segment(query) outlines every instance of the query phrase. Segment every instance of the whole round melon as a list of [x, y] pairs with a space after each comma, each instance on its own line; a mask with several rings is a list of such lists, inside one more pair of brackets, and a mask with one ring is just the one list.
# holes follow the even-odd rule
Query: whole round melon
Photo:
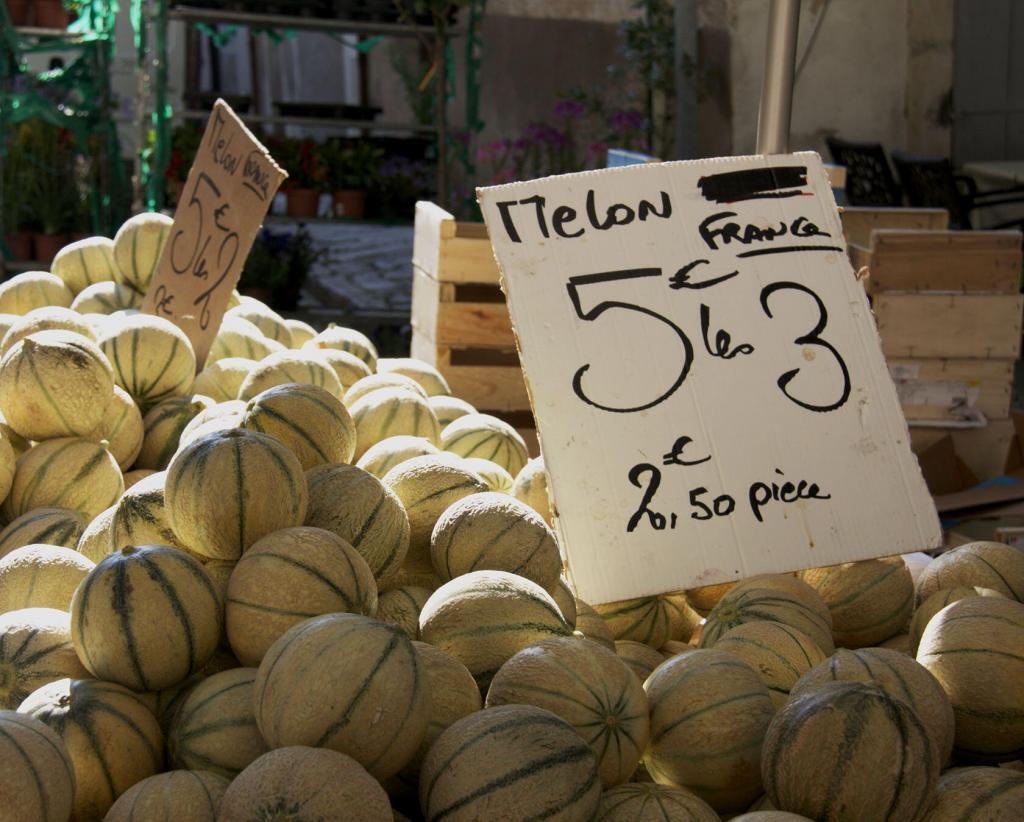
[[41, 721], [61, 738], [73, 766], [75, 786], [71, 822], [83, 822], [102, 818], [116, 799], [134, 784], [161, 771], [163, 762], [163, 738], [156, 719], [138, 696], [120, 685], [94, 679], [61, 679], [36, 690], [19, 706], [19, 713]]
[[515, 477], [512, 492], [513, 496], [530, 506], [540, 514], [549, 524], [553, 524], [553, 518], [549, 495], [547, 474], [544, 465], [543, 457], [535, 457], [527, 462]]
[[397, 374], [373, 374], [369, 376], [362, 377], [346, 389], [343, 400], [347, 407], [351, 408], [358, 400], [375, 391], [387, 388], [402, 388], [425, 400], [427, 399], [426, 393], [420, 385], [410, 378]]
[[266, 337], [279, 343], [287, 348], [294, 348], [291, 332], [284, 318], [268, 306], [256, 300], [246, 299], [241, 303], [225, 312], [225, 317], [241, 317], [253, 323]]
[[717, 822], [721, 819], [712, 808], [695, 794], [685, 789], [649, 783], [634, 783], [616, 786], [605, 790], [595, 819], [605, 822]]
[[444, 731], [432, 747], [421, 766], [420, 803], [425, 819], [458, 822], [483, 819], [555, 819], [568, 822], [593, 820], [601, 799], [601, 786], [594, 753], [572, 726], [549, 711], [529, 705], [507, 705], [481, 711], [462, 718]]
[[954, 750], [960, 759], [998, 762], [1019, 759], [1024, 755], [1024, 716], [1021, 711], [1024, 701], [1024, 604], [1009, 599], [978, 597], [958, 601], [941, 610], [928, 624], [919, 645], [917, 659], [939, 682], [952, 703], [956, 724]]
[[302, 351], [311, 351], [315, 353], [318, 359], [327, 364], [333, 369], [345, 392], [360, 380], [371, 375], [371, 371], [364, 361], [352, 353], [331, 348], [321, 342], [311, 341], [301, 347]]
[[593, 750], [597, 759], [599, 776], [603, 785], [609, 787], [629, 781], [636, 769], [648, 741], [650, 729], [645, 691], [628, 666], [612, 652], [594, 642], [569, 636], [545, 639], [518, 652], [502, 665], [490, 683], [485, 704], [487, 708], [510, 704], [526, 704], [546, 709], [570, 723]]
[[679, 609], [680, 604], [670, 595], [658, 595], [638, 598], [593, 606], [595, 611], [604, 619], [615, 640], [624, 639], [642, 642], [654, 648], [660, 648], [669, 640], [686, 632], [682, 626], [683, 613]]
[[803, 815], [811, 819], [874, 822], [881, 820], [912, 820], [920, 817], [930, 801], [940, 772], [940, 758], [925, 727], [912, 708], [875, 685], [861, 682], [830, 682], [793, 697], [773, 718], [763, 744], [762, 771], [767, 795], [775, 807]]
[[937, 613], [948, 605], [960, 600], [980, 596], [1005, 598], [1004, 594], [989, 588], [957, 586], [957, 587], [941, 589], [931, 594], [915, 609], [909, 631], [913, 648], [911, 653], [916, 653], [917, 647], [928, 623]]
[[114, 255], [114, 245], [112, 240], [106, 237], [96, 236], [76, 241], [64, 246], [55, 256], [50, 266], [51, 272], [62, 280], [72, 293], [77, 294], [95, 283], [116, 281], [118, 277]]
[[936, 591], [957, 586], [989, 588], [1020, 602], [1024, 601], [1024, 552], [999, 542], [974, 542], [959, 547], [942, 554], [929, 563], [919, 577], [917, 585], [917, 603], [921, 603]]
[[442, 429], [456, 419], [464, 415], [477, 413], [477, 409], [468, 402], [457, 397], [444, 394], [429, 396], [428, 402], [439, 422]]
[[291, 627], [311, 617], [342, 612], [373, 616], [377, 607], [377, 591], [372, 572], [363, 557], [339, 536], [323, 529], [304, 526], [274, 532], [257, 541], [244, 553], [232, 572], [228, 583], [225, 613], [227, 636], [233, 651], [243, 666], [257, 666], [273, 643]]
[[66, 822], [71, 815], [75, 790], [75, 776], [70, 756], [61, 738], [42, 722], [26, 715], [3, 709], [0, 713], [0, 760], [5, 764], [0, 773], [0, 794], [4, 799], [4, 812], [10, 819], [37, 822]]
[[807, 817], [786, 811], [770, 810], [764, 810], [750, 811], [739, 816], [732, 817], [733, 822], [811, 822]]
[[529, 579], [548, 591], [557, 584], [562, 568], [561, 556], [553, 532], [533, 509], [506, 494], [494, 492], [484, 492], [470, 495], [455, 502], [442, 513], [432, 530], [430, 548], [433, 567], [443, 582], [473, 571], [487, 570], [506, 571]]
[[397, 495], [371, 474], [351, 465], [335, 464], [318, 466], [306, 473], [309, 501], [304, 524], [332, 532], [347, 542], [366, 560], [380, 590], [384, 589], [396, 576], [406, 556], [409, 545], [410, 524], [404, 508]]
[[16, 317], [15, 321], [3, 336], [0, 346], [0, 355], [4, 354], [20, 340], [42, 331], [53, 330], [61, 330], [77, 334], [93, 342], [96, 342], [96, 335], [90, 323], [77, 312], [69, 308], [58, 306], [46, 306], [33, 310], [21, 317]]
[[[6, 499], [13, 484], [17, 462], [17, 457], [8, 437], [0, 431], [0, 494], [2, 499]], [[0, 550], [0, 557], [4, 552]]]
[[313, 339], [318, 333], [316, 329], [307, 323], [301, 320], [287, 317], [284, 321], [291, 335], [291, 348], [296, 349], [300, 348], [308, 341]]
[[440, 428], [426, 400], [400, 388], [384, 388], [369, 393], [352, 403], [349, 408], [355, 426], [357, 438], [355, 458], [359, 459], [372, 446], [390, 437], [402, 435], [424, 437], [435, 444], [439, 441]]
[[428, 396], [448, 395], [452, 393], [447, 381], [437, 368], [421, 360], [409, 357], [398, 357], [396, 358], [379, 358], [376, 367], [376, 372], [380, 374], [400, 374], [416, 381], [424, 390]]
[[419, 617], [424, 605], [432, 593], [431, 589], [411, 585], [392, 588], [379, 595], [376, 614], [377, 619], [397, 627], [411, 639], [416, 641], [419, 637]]
[[118, 311], [140, 308], [142, 303], [142, 295], [124, 285], [114, 282], [99, 282], [88, 286], [78, 293], [70, 305], [71, 309], [83, 315], [110, 315]]
[[680, 654], [666, 661], [653, 672], [644, 685], [650, 709], [650, 741], [643, 761], [655, 782], [689, 789], [720, 813], [741, 811], [762, 793], [761, 772], [762, 741], [775, 710], [768, 689], [749, 665], [725, 651], [708, 649]]
[[74, 590], [94, 567], [94, 563], [73, 549], [45, 544], [33, 544], [13, 550], [0, 559], [0, 613], [25, 608], [52, 608], [64, 611], [68, 610]]
[[490, 490], [494, 492], [499, 492], [505, 495], [510, 495], [514, 482], [513, 478], [506, 469], [486, 459], [475, 457], [463, 458], [463, 463], [472, 471], [482, 478]]
[[256, 760], [234, 779], [222, 799], [217, 822], [248, 822], [281, 818], [282, 809], [301, 808], [303, 819], [325, 820], [343, 818], [348, 822], [390, 822], [394, 819], [387, 795], [378, 782], [352, 757], [332, 750], [300, 746], [290, 746], [268, 752]]
[[610, 650], [615, 650], [615, 639], [610, 629], [602, 616], [589, 604], [577, 598], [576, 603], [576, 610], [575, 633], [605, 646]]
[[[118, 282], [131, 288], [140, 294], [146, 293], [173, 225], [173, 219], [162, 214], [153, 212], [145, 212], [133, 216], [123, 223], [113, 238], [113, 252], [115, 264], [115, 272]], [[172, 253], [172, 260], [176, 259]]]
[[70, 617], [66, 611], [49, 608], [33, 608], [8, 611], [0, 615], [0, 710], [14, 710], [35, 690], [51, 682], [65, 678], [85, 678], [89, 676], [76, 654], [71, 640]]
[[575, 628], [577, 617], [577, 602], [575, 594], [565, 579], [560, 576], [558, 581], [549, 591], [560, 611], [568, 624]]
[[18, 315], [7, 313], [0, 313], [0, 336], [5, 335], [13, 325], [21, 319], [20, 315]]
[[188, 423], [204, 410], [213, 404], [209, 399], [198, 395], [190, 397], [179, 396], [166, 398], [152, 406], [143, 418], [144, 436], [143, 445], [135, 463], [137, 467], [162, 471], [166, 469], [171, 459], [178, 449], [181, 435]]
[[[198, 554], [212, 559], [237, 560], [246, 549], [264, 536], [280, 529], [301, 525], [306, 513], [308, 496], [301, 464], [288, 448], [272, 438], [256, 432], [233, 429], [206, 435], [177, 453], [168, 467], [165, 488], [165, 505], [171, 527], [181, 543]], [[209, 493], [212, 482], [219, 491], [215, 494]]]
[[229, 780], [206, 770], [177, 770], [155, 775], [142, 780], [126, 791], [113, 805], [104, 818], [104, 822], [147, 822], [158, 819], [173, 820], [187, 820], [191, 822], [215, 822], [222, 798], [229, 785]]
[[78, 334], [63, 330], [48, 330], [38, 332], [17, 342], [0, 360], [0, 410], [8, 424], [24, 438], [37, 441], [70, 436], [87, 436], [101, 424], [113, 399], [113, 376], [110, 364], [94, 342]]
[[194, 393], [207, 396], [217, 402], [222, 402], [234, 400], [244, 379], [257, 364], [255, 360], [239, 357], [227, 357], [207, 364], [197, 376], [192, 388]]
[[728, 631], [745, 622], [764, 620], [778, 622], [797, 629], [809, 637], [825, 654], [831, 654], [835, 647], [832, 635], [831, 614], [826, 604], [816, 592], [797, 580], [791, 581], [808, 588], [806, 593], [798, 593], [778, 587], [767, 587], [738, 585], [725, 594], [709, 613], [702, 631], [700, 643], [701, 648], [710, 648]]
[[689, 589], [685, 592], [688, 604], [703, 617], [707, 617], [714, 606], [738, 583], [732, 582], [718, 584]]
[[361, 615], [336, 613], [310, 619], [291, 628], [272, 645], [260, 665], [254, 692], [255, 715], [260, 731], [270, 748], [304, 745], [329, 748], [351, 756], [379, 780], [397, 773], [417, 752], [429, 720], [430, 697], [420, 663], [410, 640], [397, 628]]
[[631, 640], [616, 640], [615, 645], [616, 653], [619, 657], [630, 669], [641, 685], [648, 677], [665, 659], [659, 652], [647, 644]]
[[356, 463], [357, 467], [379, 478], [383, 478], [391, 468], [413, 457], [440, 454], [440, 449], [424, 437], [405, 435], [398, 435], [381, 440], [366, 450]]
[[104, 418], [96, 429], [89, 435], [89, 439], [99, 443], [106, 441], [108, 450], [117, 462], [123, 472], [134, 464], [142, 448], [145, 434], [142, 414], [131, 396], [119, 386], [113, 385], [113, 396]]
[[48, 306], [70, 307], [74, 296], [71, 291], [60, 278], [48, 272], [40, 271], [26, 271], [10, 278], [0, 284], [0, 313], [22, 316], [37, 308]]
[[256, 326], [247, 320], [237, 317], [235, 318], [225, 318], [210, 348], [205, 363], [207, 367], [213, 363], [229, 358], [242, 358], [258, 362], [269, 355], [285, 351], [284, 346], [265, 337]]
[[332, 368], [327, 364], [303, 352], [286, 350], [271, 354], [261, 359], [242, 382], [239, 388], [238, 398], [247, 401], [270, 388], [287, 383], [297, 383], [317, 386], [340, 398], [344, 393], [341, 384]]
[[109, 530], [110, 540], [109, 553], [120, 550], [126, 546], [145, 545], [160, 545], [181, 547], [168, 521], [165, 506], [165, 491], [166, 471], [152, 474], [141, 480], [125, 492], [116, 504]]
[[245, 402], [238, 400], [229, 400], [206, 407], [189, 422], [182, 431], [179, 437], [179, 451], [207, 434], [239, 427], [245, 408]]
[[481, 457], [492, 461], [504, 468], [513, 476], [517, 476], [529, 458], [525, 442], [515, 429], [505, 421], [491, 415], [478, 413], [461, 416], [445, 427], [441, 434], [440, 444], [442, 449], [464, 457]]
[[89, 521], [83, 513], [66, 508], [35, 508], [19, 516], [0, 531], [0, 558], [18, 548], [39, 543], [70, 548], [75, 548], [81, 535]]
[[268, 750], [256, 724], [253, 703], [253, 690], [257, 672], [255, 668], [236, 668], [216, 673], [198, 683], [184, 696], [172, 721], [167, 736], [167, 747], [170, 764], [177, 768], [209, 771], [230, 780]]
[[347, 328], [331, 323], [316, 336], [313, 342], [317, 344], [323, 343], [327, 347], [352, 353], [359, 357], [373, 373], [376, 369], [378, 355], [376, 347], [369, 337], [355, 329]]
[[486, 688], [500, 667], [518, 651], [549, 637], [570, 636], [572, 632], [552, 598], [537, 584], [523, 577], [502, 571], [474, 571], [455, 578], [438, 588], [427, 601], [420, 614], [420, 636], [422, 640], [452, 654], [468, 668], [482, 688]]
[[115, 503], [92, 519], [83, 531], [76, 547], [78, 552], [93, 562], [98, 563], [115, 550], [112, 533], [113, 519], [117, 509], [117, 504]]
[[106, 557], [91, 571], [75, 593], [71, 603], [72, 633], [75, 647], [84, 665], [97, 677], [140, 691], [159, 690], [177, 684], [202, 668], [212, 656], [220, 637], [222, 616], [220, 598], [201, 564], [177, 548], [152, 545], [124, 548]]
[[196, 368], [196, 358], [188, 337], [176, 325], [163, 318], [139, 313], [114, 322], [99, 335], [99, 346], [113, 367], [115, 382], [128, 392], [144, 412], [166, 397], [187, 395], [194, 381]]
[[1024, 773], [996, 767], [974, 766], [950, 769], [941, 775], [933, 800], [924, 817], [925, 822], [1013, 822], [1020, 819], [1021, 811], [1024, 806]]

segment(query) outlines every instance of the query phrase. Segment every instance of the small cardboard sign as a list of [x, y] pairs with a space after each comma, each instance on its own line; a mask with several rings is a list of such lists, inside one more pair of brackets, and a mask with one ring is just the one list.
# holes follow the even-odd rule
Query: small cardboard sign
[[560, 533], [573, 583], [583, 600], [601, 603], [784, 571], [928, 549], [941, 542], [939, 520], [919, 469], [865, 293], [850, 267], [828, 176], [817, 154], [803, 153], [631, 166], [479, 189], [479, 198], [499, 265], [534, 409]]
[[198, 367], [202, 367], [254, 240], [276, 192], [287, 175], [223, 100], [216, 101], [175, 212], [173, 225], [142, 306], [142, 311], [169, 319], [185, 332], [194, 347]]

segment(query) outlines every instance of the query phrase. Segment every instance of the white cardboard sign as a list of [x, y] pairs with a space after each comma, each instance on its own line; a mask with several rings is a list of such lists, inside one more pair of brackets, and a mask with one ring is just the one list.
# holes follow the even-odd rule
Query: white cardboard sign
[[481, 189], [479, 198], [501, 271], [535, 412], [561, 538], [573, 583], [583, 600], [600, 603], [728, 581], [760, 573], [787, 571], [932, 548], [942, 538], [937, 515], [919, 469], [866, 296], [847, 259], [838, 212], [818, 154], [800, 153], [645, 165], [568, 175]]

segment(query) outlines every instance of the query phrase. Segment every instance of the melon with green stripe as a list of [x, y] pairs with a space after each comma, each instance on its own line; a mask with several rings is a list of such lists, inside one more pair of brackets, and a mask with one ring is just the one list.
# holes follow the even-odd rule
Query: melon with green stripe
[[376, 374], [400, 374], [406, 376], [415, 381], [422, 387], [428, 396], [446, 396], [451, 394], [451, 389], [444, 377], [437, 368], [421, 360], [409, 357], [400, 357], [396, 358], [379, 358], [376, 367]]
[[81, 315], [110, 315], [116, 312], [141, 308], [142, 296], [126, 286], [111, 282], [99, 282], [85, 288], [77, 295], [71, 304], [70, 308]]
[[959, 547], [940, 555], [927, 565], [918, 579], [916, 588], [917, 604], [921, 603], [935, 591], [958, 586], [990, 588], [1019, 602], [1024, 601], [1024, 552], [999, 542], [974, 542]]
[[332, 348], [321, 342], [310, 340], [300, 347], [302, 351], [312, 351], [319, 359], [332, 367], [345, 392], [358, 381], [372, 375], [370, 369], [363, 360], [353, 353]]
[[384, 388], [369, 393], [348, 406], [355, 425], [357, 440], [355, 459], [359, 459], [372, 446], [390, 437], [402, 435], [424, 437], [434, 444], [439, 442], [440, 428], [426, 400], [402, 388]]
[[614, 642], [616, 653], [620, 658], [630, 669], [642, 685], [650, 675], [665, 659], [660, 652], [650, 646], [643, 643], [630, 640], [619, 640]]
[[507, 705], [484, 710], [460, 719], [445, 730], [431, 748], [421, 767], [420, 804], [427, 820], [456, 819], [534, 819], [589, 820], [594, 818], [602, 795], [595, 754], [569, 723], [547, 710], [529, 705]]
[[584, 601], [576, 598], [576, 609], [575, 632], [586, 638], [599, 643], [611, 650], [615, 650], [615, 639], [610, 629], [604, 619], [594, 608]]
[[115, 276], [118, 282], [129, 287], [140, 294], [146, 293], [173, 225], [173, 220], [165, 215], [153, 212], [148, 212], [135, 215], [123, 223], [113, 239], [113, 252], [115, 264]]
[[549, 524], [553, 524], [553, 519], [548, 488], [548, 479], [544, 464], [543, 457], [536, 457], [527, 462], [515, 477], [511, 492], [516, 498], [529, 505], [541, 515]]
[[244, 553], [232, 572], [228, 583], [225, 613], [228, 640], [235, 655], [244, 666], [257, 666], [273, 643], [292, 626], [309, 618], [323, 614], [343, 612], [374, 616], [377, 606], [377, 591], [372, 572], [364, 559], [343, 539], [323, 529], [305, 526], [273, 532], [255, 543]]
[[873, 684], [861, 682], [828, 682], [794, 697], [775, 715], [764, 739], [762, 768], [766, 793], [775, 807], [816, 819], [911, 820], [920, 818], [930, 802], [940, 771], [940, 756], [916, 712], [906, 703]]
[[648, 783], [631, 783], [605, 790], [595, 820], [602, 822], [718, 822], [720, 816], [706, 803], [689, 790]]
[[161, 471], [150, 475], [137, 483], [125, 492], [116, 504], [109, 526], [109, 553], [134, 545], [160, 545], [181, 547], [168, 521], [165, 504], [165, 490], [166, 472]]
[[115, 382], [128, 392], [144, 412], [164, 398], [188, 395], [194, 380], [196, 360], [190, 341], [180, 329], [168, 320], [150, 315], [139, 314], [122, 318], [106, 327], [100, 336], [100, 347], [113, 367]]
[[366, 561], [380, 590], [384, 590], [395, 578], [405, 559], [409, 546], [410, 524], [404, 508], [397, 495], [371, 474], [349, 464], [319, 465], [306, 473], [309, 503], [303, 524], [332, 532], [352, 546]]
[[441, 448], [462, 457], [481, 457], [492, 461], [504, 468], [513, 476], [518, 475], [529, 458], [525, 442], [515, 429], [505, 421], [491, 415], [478, 413], [461, 416], [445, 427], [441, 434]]
[[0, 715], [0, 760], [5, 764], [2, 779], [4, 800], [4, 812], [10, 819], [37, 822], [66, 822], [71, 815], [75, 790], [75, 775], [71, 759], [62, 740], [54, 731], [38, 720], [15, 711], [1, 710]]
[[443, 430], [447, 425], [462, 416], [477, 413], [477, 409], [466, 401], [460, 398], [443, 394], [438, 394], [428, 398], [429, 403]]
[[989, 588], [960, 586], [936, 591], [926, 598], [924, 602], [915, 609], [909, 630], [910, 637], [911, 655], [915, 654], [922, 635], [931, 619], [941, 610], [952, 603], [960, 600], [979, 596], [1005, 598], [1004, 594]]
[[12, 450], [15, 457], [25, 452], [31, 446], [31, 442], [22, 437], [9, 426], [1, 413], [0, 415], [0, 455], [0, 492], [4, 491], [3, 480], [3, 463], [6, 462], [6, 452], [9, 447]]
[[708, 649], [679, 654], [666, 661], [654, 671], [644, 685], [650, 709], [650, 740], [643, 763], [658, 784], [687, 787], [720, 813], [735, 813], [744, 809], [762, 793], [761, 772], [761, 745], [768, 725], [775, 711], [768, 689], [749, 665], [726, 651]]
[[219, 403], [236, 399], [240, 387], [246, 376], [258, 364], [255, 360], [239, 357], [228, 357], [212, 362], [208, 362], [202, 371], [197, 375], [192, 389], [194, 393], [207, 396]]
[[514, 482], [512, 475], [505, 469], [489, 460], [477, 457], [470, 457], [463, 460], [467, 467], [483, 479], [491, 491], [511, 495]]
[[326, 390], [313, 385], [294, 383], [287, 383], [265, 390], [248, 401], [241, 422], [241, 427], [263, 433], [273, 437], [289, 447], [306, 470], [322, 464], [350, 463], [356, 447], [356, 429], [349, 412], [337, 396]]
[[1010, 761], [1024, 757], [1024, 604], [1010, 599], [977, 597], [960, 600], [944, 608], [929, 622], [919, 645], [917, 659], [939, 682], [952, 703], [955, 719], [954, 752], [959, 759], [985, 762]]
[[775, 707], [779, 708], [786, 702], [793, 687], [802, 676], [827, 658], [825, 653], [805, 634], [783, 623], [768, 621], [754, 621], [741, 624], [725, 633], [715, 645], [715, 649], [725, 651], [734, 655], [745, 662], [757, 672], [769, 691]]
[[122, 471], [129, 469], [137, 458], [142, 448], [144, 439], [144, 427], [142, 414], [130, 395], [119, 386], [113, 385], [113, 397], [103, 420], [95, 430], [89, 435], [89, 439], [98, 442], [107, 441], [107, 448], [114, 457]]
[[548, 592], [558, 583], [562, 567], [561, 555], [553, 532], [533, 509], [506, 494], [494, 492], [482, 492], [462, 498], [447, 508], [438, 519], [431, 533], [431, 559], [436, 573], [443, 582], [473, 571], [484, 570], [506, 571], [530, 579]]
[[255, 668], [235, 668], [214, 674], [193, 687], [184, 698], [171, 722], [167, 737], [167, 746], [170, 763], [175, 768], [208, 771], [231, 780], [253, 761], [268, 750], [256, 724], [253, 705], [253, 690], [257, 672]]
[[685, 602], [679, 602], [680, 596], [665, 594], [596, 605], [594, 609], [605, 621], [614, 639], [624, 639], [642, 642], [654, 648], [660, 648], [668, 641], [687, 634], [687, 626], [690, 634], [694, 626], [684, 619], [686, 615]]
[[377, 350], [370, 338], [357, 330], [340, 326], [330, 323], [324, 330], [317, 334], [313, 341], [318, 347], [322, 342], [324, 346], [355, 354], [367, 365], [372, 373], [376, 370], [378, 354]]
[[355, 613], [336, 613], [309, 619], [291, 628], [272, 645], [260, 665], [254, 689], [255, 714], [260, 731], [271, 749], [301, 744], [328, 748], [351, 756], [379, 780], [397, 773], [417, 752], [429, 720], [429, 696], [421, 665], [410, 640], [397, 628]]
[[81, 438], [58, 438], [36, 444], [18, 458], [10, 494], [4, 504], [4, 512], [12, 519], [36, 508], [70, 508], [92, 518], [110, 506], [118, 499], [123, 491], [123, 477], [115, 459], [104, 446]]
[[255, 361], [259, 361], [273, 353], [279, 353], [285, 350], [283, 346], [265, 337], [255, 325], [240, 317], [225, 319], [222, 323], [208, 353], [205, 363], [206, 367], [225, 358], [243, 358]]
[[318, 333], [316, 329], [307, 323], [301, 320], [293, 318], [285, 318], [284, 322], [291, 333], [291, 348], [296, 349], [300, 348], [308, 341], [312, 340]]
[[93, 342], [96, 342], [96, 335], [92, 325], [80, 314], [72, 309], [58, 306], [45, 306], [31, 311], [22, 317], [17, 317], [4, 334], [0, 346], [0, 354], [4, 354], [20, 340], [38, 332], [48, 330], [62, 330], [76, 333]]
[[66, 611], [49, 608], [27, 608], [0, 614], [0, 710], [15, 710], [34, 690], [62, 678], [85, 678], [89, 675], [78, 658], [71, 641], [70, 618]]
[[355, 465], [381, 479], [393, 467], [409, 459], [420, 456], [439, 454], [441, 450], [426, 438], [408, 435], [399, 435], [384, 439], [370, 447], [360, 458]]
[[198, 414], [185, 426], [179, 438], [179, 451], [207, 434], [239, 427], [246, 404], [240, 400], [232, 399], [209, 406]]
[[166, 398], [152, 406], [143, 418], [144, 436], [143, 444], [135, 463], [136, 467], [153, 469], [159, 471], [166, 469], [171, 459], [178, 449], [180, 437], [185, 427], [200, 413], [214, 404], [209, 398], [197, 394], [190, 397], [183, 396]]
[[1020, 818], [1021, 810], [1024, 806], [1024, 773], [1004, 768], [975, 766], [955, 768], [947, 771], [941, 775], [932, 801], [924, 817], [925, 822], [1011, 822]]
[[511, 704], [527, 704], [549, 710], [572, 725], [596, 754], [600, 780], [606, 788], [629, 781], [637, 767], [648, 741], [650, 729], [646, 698], [643, 688], [627, 665], [612, 652], [596, 643], [569, 636], [545, 639], [513, 655], [496, 673], [488, 689], [485, 704], [487, 708]]
[[23, 608], [53, 608], [66, 611], [69, 607], [73, 593], [80, 583], [94, 567], [94, 563], [76, 551], [69, 548], [40, 544], [34, 544], [15, 549], [0, 559], [0, 613]]
[[419, 615], [432, 592], [430, 588], [408, 585], [389, 589], [379, 595], [376, 618], [401, 629], [411, 640], [419, 639]]
[[317, 358], [314, 352], [285, 350], [264, 357], [249, 373], [240, 385], [238, 398], [247, 401], [264, 391], [273, 387], [287, 383], [308, 384], [323, 388], [338, 398], [342, 397], [344, 391], [333, 369], [330, 365]]
[[212, 656], [221, 634], [221, 601], [201, 563], [172, 546], [126, 547], [104, 558], [90, 573], [76, 591], [71, 606], [73, 640], [81, 661], [96, 677], [140, 691], [160, 690], [175, 685], [201, 669]]
[[102, 282], [113, 282], [119, 279], [114, 256], [114, 242], [107, 237], [95, 236], [76, 241], [64, 246], [55, 256], [50, 267], [51, 273], [59, 277], [71, 291], [76, 295], [91, 285]]
[[18, 548], [38, 543], [75, 548], [89, 520], [87, 516], [78, 511], [65, 508], [34, 508], [19, 516], [0, 531], [0, 558]]
[[18, 341], [0, 360], [0, 409], [8, 425], [26, 439], [38, 441], [60, 437], [89, 435], [101, 424], [113, 399], [113, 376], [110, 363], [94, 342], [76, 333], [65, 330], [44, 330]]
[[526, 578], [502, 571], [475, 571], [455, 578], [434, 591], [420, 613], [420, 638], [452, 654], [468, 668], [482, 688], [486, 688], [499, 668], [518, 651], [547, 637], [570, 636], [572, 632], [554, 601], [544, 589]]
[[117, 508], [116, 502], [92, 519], [83, 531], [76, 547], [77, 551], [95, 563], [99, 563], [109, 554], [113, 552], [112, 528], [113, 518]]
[[72, 820], [101, 820], [116, 798], [137, 782], [162, 770], [163, 760], [163, 738], [157, 721], [139, 697], [126, 688], [111, 682], [91, 679], [61, 679], [34, 691], [19, 707], [19, 712], [44, 723], [61, 738], [72, 764], [75, 780]]
[[261, 302], [250, 297], [242, 296], [240, 304], [226, 311], [224, 317], [240, 317], [253, 323], [265, 337], [281, 344], [286, 348], [294, 348], [291, 332], [284, 318], [268, 306]]
[[170, 524], [180, 543], [196, 553], [211, 559], [235, 561], [254, 543], [271, 532], [303, 524], [308, 500], [305, 478], [299, 461], [286, 446], [266, 435], [250, 431], [232, 429], [206, 435], [179, 451], [169, 464], [165, 486], [165, 506]]
[[0, 313], [0, 336], [5, 335], [14, 324], [19, 321], [21, 315], [17, 315], [8, 313]]
[[104, 818], [104, 822], [149, 822], [156, 819], [173, 820], [187, 820], [191, 822], [215, 822], [222, 798], [229, 785], [228, 779], [206, 771], [177, 770], [152, 776], [140, 781], [119, 797]]
[[557, 583], [549, 591], [558, 606], [560, 611], [568, 624], [575, 628], [577, 617], [577, 601], [576, 596], [564, 577], [560, 577]]
[[418, 383], [405, 376], [397, 374], [373, 374], [359, 379], [346, 389], [343, 400], [347, 407], [351, 408], [358, 400], [375, 391], [387, 388], [402, 388], [427, 401], [426, 393]]
[[0, 284], [0, 313], [24, 316], [34, 309], [46, 306], [71, 307], [73, 299], [73, 294], [59, 277], [44, 271], [26, 271], [10, 278]]

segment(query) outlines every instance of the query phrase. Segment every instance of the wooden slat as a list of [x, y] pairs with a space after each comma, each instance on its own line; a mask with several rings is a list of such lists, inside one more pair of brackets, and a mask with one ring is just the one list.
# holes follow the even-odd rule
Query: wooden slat
[[418, 265], [413, 265], [412, 297], [411, 314], [411, 325], [414, 332], [418, 332], [431, 339], [435, 338], [442, 295], [442, 285]]
[[452, 348], [438, 346], [436, 366], [448, 381], [454, 395], [462, 398], [478, 408], [490, 408], [502, 411], [517, 411], [531, 409], [522, 369], [519, 365], [452, 365]]
[[1019, 295], [953, 295], [880, 293], [875, 296], [873, 307], [886, 358], [982, 358], [1015, 359], [1020, 351], [1023, 298]]
[[436, 278], [438, 270], [442, 242], [455, 236], [456, 222], [452, 215], [440, 207], [428, 201], [418, 201], [416, 207], [414, 229], [413, 263]]
[[[981, 411], [988, 420], [1008, 418], [1010, 413], [1013, 381], [1013, 360], [955, 359], [934, 359], [900, 360], [889, 360], [890, 371], [897, 383], [901, 398], [912, 396], [915, 401], [903, 403], [904, 413], [908, 420], [931, 420], [956, 419], [956, 415], [950, 413], [950, 401], [953, 396], [974, 395], [973, 407]], [[937, 400], [947, 398], [946, 402], [926, 403], [929, 398]]]
[[871, 244], [871, 232], [876, 229], [900, 229], [945, 230], [949, 223], [948, 212], [944, 209], [884, 208], [858, 207], [841, 208], [841, 220], [845, 237], [849, 243], [869, 248]]
[[414, 264], [411, 327], [440, 344], [458, 347], [515, 347], [515, 339], [508, 309], [500, 290], [495, 286], [480, 284], [460, 284], [438, 281]]
[[981, 482], [1003, 474], [1005, 470], [1007, 459], [1016, 436], [1013, 421], [1009, 419], [991, 421], [985, 428], [975, 429], [952, 430], [951, 433], [957, 455]]
[[500, 279], [498, 269], [485, 227], [482, 223], [457, 222], [452, 215], [433, 203], [421, 201], [417, 203], [416, 212], [413, 257], [413, 263], [440, 282], [498, 284]]

